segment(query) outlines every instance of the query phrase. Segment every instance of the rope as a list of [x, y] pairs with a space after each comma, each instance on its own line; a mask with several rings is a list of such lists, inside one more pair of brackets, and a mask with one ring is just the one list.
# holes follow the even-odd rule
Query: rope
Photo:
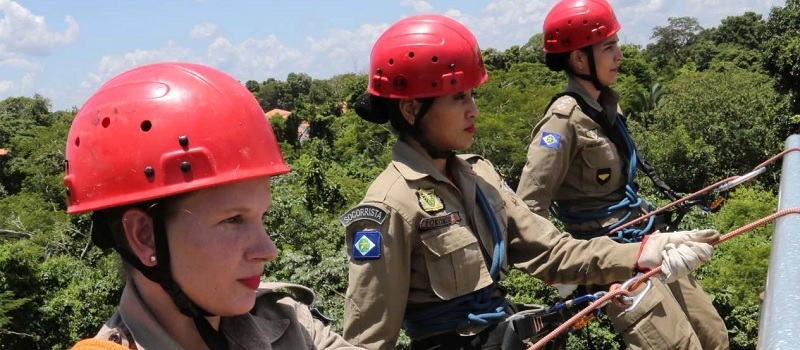
[[[612, 285], [608, 293], [582, 310], [527, 349], [532, 350], [540, 349], [557, 336], [570, 328], [570, 327], [595, 309], [602, 307], [605, 303], [620, 295], [632, 296], [632, 291], [653, 276], [661, 272], [661, 267], [657, 267], [642, 275], [629, 286], [629, 289], [622, 289], [620, 284], [616, 284]], [[745, 225], [722, 236], [715, 242], [711, 243], [712, 247], [730, 239], [788, 214], [800, 214], [800, 207], [792, 207], [777, 212]]]
[[[722, 180], [671, 203], [668, 204], [654, 211], [648, 213], [622, 225], [610, 231], [609, 234], [610, 236], [618, 231], [637, 224], [651, 217], [659, 214], [685, 202], [718, 188], [724, 184], [740, 178], [740, 176], [732, 176]], [[784, 150], [753, 168], [752, 172], [771, 164], [786, 154], [793, 151], [799, 151], [800, 147], [792, 147]]]
[[[637, 191], [634, 181], [638, 158], [637, 151], [620, 115], [617, 115], [615, 124], [616, 130], [621, 136], [622, 142], [629, 157], [628, 161], [627, 180], [624, 189], [624, 197], [617, 203], [592, 212], [571, 212], [559, 206], [557, 202], [553, 202], [549, 208], [550, 213], [559, 220], [565, 223], [579, 224], [591, 220], [603, 219], [611, 216], [621, 210], [625, 210], [623, 216], [611, 224], [590, 232], [572, 233], [574, 237], [582, 239], [589, 239], [600, 236], [607, 235], [613, 240], [622, 243], [640, 242], [646, 234], [650, 233], [655, 221], [654, 217], [648, 216], [638, 222], [649, 218], [648, 224], [641, 228], [632, 228], [628, 225], [622, 225], [632, 216], [635, 211], [639, 211], [644, 201]], [[647, 202], [647, 210], [653, 210], [652, 206]]]
[[474, 325], [487, 325], [502, 320], [506, 315], [507, 301], [504, 296], [494, 295], [500, 276], [501, 267], [505, 259], [506, 248], [501, 229], [490, 204], [480, 187], [476, 184], [476, 196], [480, 209], [486, 218], [491, 231], [494, 243], [490, 274], [493, 280], [492, 284], [477, 291], [440, 303], [423, 308], [407, 311], [403, 322], [407, 335], [411, 337], [464, 328]]

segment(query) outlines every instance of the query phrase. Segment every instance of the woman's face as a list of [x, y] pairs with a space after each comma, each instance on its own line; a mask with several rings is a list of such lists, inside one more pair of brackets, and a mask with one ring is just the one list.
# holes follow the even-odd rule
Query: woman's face
[[271, 206], [270, 178], [258, 178], [200, 190], [180, 197], [171, 207], [171, 215], [166, 224], [171, 258], [171, 268], [173, 277], [186, 295], [201, 307], [215, 315], [228, 316], [244, 314], [254, 306], [255, 293], [266, 262], [275, 259], [279, 252], [265, 231], [262, 219]]
[[595, 60], [597, 76], [600, 83], [605, 86], [609, 86], [616, 82], [618, 78], [618, 68], [623, 58], [623, 54], [618, 45], [619, 40], [616, 34], [611, 37], [601, 42], [596, 44], [592, 47]]
[[453, 151], [462, 150], [470, 147], [473, 141], [475, 130], [475, 120], [479, 113], [474, 100], [474, 90], [466, 90], [454, 94], [437, 97], [422, 121], [422, 129], [425, 135], [437, 149], [445, 151]]

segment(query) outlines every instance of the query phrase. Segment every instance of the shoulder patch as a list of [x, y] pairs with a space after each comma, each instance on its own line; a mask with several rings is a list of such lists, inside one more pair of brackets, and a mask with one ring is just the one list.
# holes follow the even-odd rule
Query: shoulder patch
[[557, 150], [559, 149], [559, 146], [561, 135], [555, 133], [543, 131], [541, 137], [539, 144], [541, 146]]
[[362, 220], [369, 220], [381, 224], [383, 223], [388, 215], [387, 211], [374, 205], [364, 204], [365, 205], [360, 205], [349, 210], [339, 217], [340, 222], [344, 227], [348, 227], [352, 222]]
[[376, 230], [365, 230], [363, 231], [358, 231], [354, 233], [352, 252], [351, 256], [356, 260], [371, 259], [379, 259], [381, 256], [381, 232]]

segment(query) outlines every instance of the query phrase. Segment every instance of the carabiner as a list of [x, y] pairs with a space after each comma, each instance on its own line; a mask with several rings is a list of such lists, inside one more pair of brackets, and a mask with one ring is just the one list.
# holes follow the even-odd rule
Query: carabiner
[[[645, 286], [645, 290], [638, 294], [631, 297], [623, 296], [620, 298], [626, 303], [631, 303], [622, 313], [626, 313], [631, 311], [636, 308], [644, 297], [652, 288], [652, 282], [648, 279]], [[620, 287], [626, 290], [637, 280], [638, 280], [642, 273], [640, 273], [628, 280]], [[629, 291], [632, 293], [634, 291]]]

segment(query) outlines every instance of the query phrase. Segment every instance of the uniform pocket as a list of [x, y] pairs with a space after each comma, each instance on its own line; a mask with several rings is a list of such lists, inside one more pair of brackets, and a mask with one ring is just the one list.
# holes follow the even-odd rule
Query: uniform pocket
[[451, 299], [480, 289], [489, 285], [493, 282], [491, 278], [479, 246], [478, 240], [467, 227], [458, 227], [451, 230], [425, 233], [421, 237], [422, 242], [428, 248], [425, 252], [425, 262], [432, 289], [436, 295], [445, 300]]
[[621, 172], [621, 159], [618, 154], [614, 145], [609, 142], [605, 141], [601, 143], [585, 147], [581, 152], [581, 157], [584, 163], [581, 185], [582, 190], [588, 193], [597, 194], [606, 194], [620, 187], [622, 183]]

